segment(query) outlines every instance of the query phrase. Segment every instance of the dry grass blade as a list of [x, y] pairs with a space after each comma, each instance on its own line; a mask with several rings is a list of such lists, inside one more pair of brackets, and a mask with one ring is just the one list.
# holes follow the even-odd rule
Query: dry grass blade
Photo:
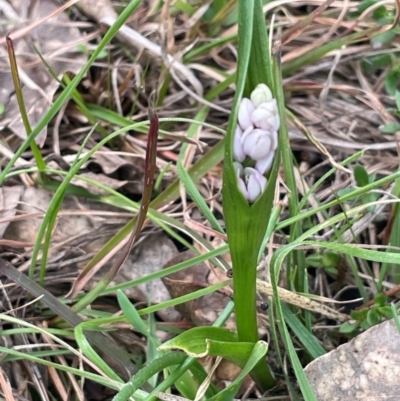
[[8, 381], [7, 381], [3, 370], [0, 366], [0, 387], [5, 398], [5, 401], [15, 401], [15, 399], [13, 395], [12, 390], [10, 386]]
[[[349, 320], [350, 316], [339, 312], [327, 306], [306, 297], [280, 287], [278, 288], [279, 296], [282, 301], [291, 305], [297, 306], [297, 307], [320, 314], [331, 319], [337, 320], [341, 322], [345, 322]], [[269, 296], [273, 296], [273, 290], [271, 284], [267, 282], [261, 280], [257, 280], [257, 290], [262, 294]]]
[[322, 14], [335, 0], [327, 0], [307, 16], [303, 19], [299, 20], [297, 24], [296, 24], [291, 28], [286, 31], [282, 38], [282, 46], [288, 43], [301, 34], [309, 24], [311, 24], [313, 20]]

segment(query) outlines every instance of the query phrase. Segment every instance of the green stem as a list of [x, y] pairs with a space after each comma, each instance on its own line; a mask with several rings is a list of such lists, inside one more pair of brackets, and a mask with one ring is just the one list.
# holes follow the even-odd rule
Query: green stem
[[[235, 312], [238, 335], [238, 341], [249, 342], [255, 343], [259, 340], [258, 335], [257, 313], [256, 306], [256, 290], [255, 286], [256, 280], [256, 269], [251, 265], [244, 264], [235, 268], [233, 275], [233, 281], [235, 308]], [[261, 359], [251, 372], [251, 375], [260, 390], [265, 391], [271, 388], [275, 385], [275, 380], [265, 359]]]
[[124, 385], [118, 393], [113, 399], [113, 401], [127, 401], [133, 394], [136, 391], [150, 378], [159, 372], [168, 367], [175, 365], [179, 365], [186, 361], [186, 355], [182, 353], [178, 352], [170, 352], [162, 356], [151, 362], [141, 369], [129, 382]]
[[238, 341], [243, 342], [250, 342], [254, 343], [258, 341], [257, 313], [256, 308], [256, 290], [255, 286], [256, 280], [256, 269], [254, 269], [252, 265], [244, 264], [235, 266], [233, 262], [234, 269], [233, 274], [233, 283], [235, 307], [236, 321], [238, 333]]

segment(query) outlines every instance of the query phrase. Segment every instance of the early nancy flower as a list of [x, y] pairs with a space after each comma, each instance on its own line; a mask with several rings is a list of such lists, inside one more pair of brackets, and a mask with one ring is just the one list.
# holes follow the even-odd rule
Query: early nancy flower
[[237, 175], [238, 181], [238, 186], [240, 190], [246, 199], [250, 202], [255, 202], [265, 189], [267, 184], [267, 179], [260, 173], [256, 169], [249, 167], [244, 168], [240, 163], [235, 162], [234, 165], [235, 171]]
[[[249, 202], [254, 202], [265, 188], [267, 180], [264, 176], [271, 168], [277, 147], [278, 143], [278, 131], [280, 124], [280, 120], [276, 101], [267, 85], [263, 84], [259, 84], [252, 92], [249, 99], [244, 97], [240, 102], [238, 116], [238, 124], [234, 133], [233, 154], [235, 169], [238, 179], [238, 184], [241, 191]], [[244, 168], [240, 163], [243, 163], [248, 166], [254, 166]]]

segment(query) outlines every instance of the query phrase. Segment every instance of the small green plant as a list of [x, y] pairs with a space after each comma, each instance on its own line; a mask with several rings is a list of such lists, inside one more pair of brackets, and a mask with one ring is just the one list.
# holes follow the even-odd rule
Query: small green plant
[[306, 259], [307, 266], [318, 268], [322, 268], [326, 271], [332, 274], [338, 274], [338, 267], [342, 260], [342, 258], [339, 253], [330, 251], [320, 252], [307, 256]]
[[[376, 174], [368, 174], [365, 168], [361, 165], [357, 164], [353, 170], [354, 180], [356, 184], [359, 188], [365, 187], [370, 184], [376, 181]], [[370, 203], [375, 201], [379, 198], [378, 194], [371, 192], [367, 192], [361, 196], [352, 198], [348, 203], [350, 203], [354, 206], [355, 205], [361, 205]], [[338, 191], [338, 195], [341, 196], [348, 194], [350, 194], [357, 189], [354, 187], [349, 187]], [[374, 206], [370, 206], [365, 210], [371, 213], [374, 209]]]
[[393, 314], [391, 306], [388, 303], [387, 297], [383, 292], [375, 297], [374, 302], [372, 306], [368, 308], [367, 307], [360, 310], [355, 310], [351, 312], [352, 321], [343, 323], [340, 328], [340, 332], [348, 334], [353, 336], [357, 333], [359, 329], [365, 330], [379, 323], [385, 319], [392, 318]]
[[[395, 122], [391, 122], [380, 126], [380, 130], [382, 133], [389, 134], [393, 134], [399, 131], [400, 131], [400, 123], [396, 121]], [[400, 92], [396, 90], [394, 94], [394, 98], [396, 103], [396, 108], [392, 108], [388, 109], [389, 112], [398, 119], [400, 118]]]

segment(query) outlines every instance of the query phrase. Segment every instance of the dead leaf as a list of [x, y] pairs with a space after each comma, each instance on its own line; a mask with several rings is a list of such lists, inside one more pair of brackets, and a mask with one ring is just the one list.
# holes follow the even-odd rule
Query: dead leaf
[[[158, 271], [178, 253], [175, 244], [163, 233], [158, 233], [145, 236], [136, 244], [120, 270], [110, 285], [111, 286], [140, 278]], [[160, 303], [169, 300], [170, 296], [166, 288], [161, 279], [154, 279], [149, 282], [128, 288], [124, 292], [130, 299], [141, 302], [148, 303]], [[109, 264], [102, 267], [84, 289], [89, 290], [95, 286], [109, 268]], [[176, 320], [178, 314], [174, 311], [169, 310], [158, 313], [163, 320], [170, 321]]]
[[18, 203], [22, 194], [23, 188], [22, 186], [13, 186], [11, 187], [1, 187], [0, 190], [0, 238], [2, 238], [7, 227], [8, 227], [10, 220], [16, 213]]
[[400, 397], [400, 334], [393, 319], [375, 326], [359, 335], [348, 343], [340, 346], [334, 350], [316, 359], [304, 369], [316, 396], [319, 401], [354, 401], [358, 400], [379, 401], [398, 401]]
[[[23, 191], [18, 208], [19, 211], [24, 213], [28, 218], [22, 219], [11, 222], [5, 233], [4, 238], [18, 241], [35, 242], [40, 226], [42, 222], [42, 218], [49, 205], [52, 198], [52, 194], [45, 190], [32, 187], [28, 187]], [[56, 229], [52, 238], [54, 242], [60, 242], [71, 236], [77, 235], [78, 233], [89, 232], [94, 228], [87, 219], [80, 215], [75, 216], [61, 217], [58, 222]], [[69, 203], [70, 209], [74, 202], [70, 197], [64, 202]], [[73, 208], [78, 209], [76, 202]]]
[[[119, 189], [129, 194], [142, 194], [144, 190], [143, 180], [144, 170], [144, 160], [135, 158], [134, 162], [129, 162], [125, 159], [108, 151], [106, 153], [96, 152], [86, 166], [90, 173], [83, 172], [81, 175], [89, 176], [106, 185], [115, 190]], [[84, 187], [97, 194], [103, 194], [104, 191], [87, 183], [80, 181], [79, 185]]]
[[[123, 189], [127, 192], [132, 193], [136, 187], [135, 185], [126, 181], [121, 181], [110, 177], [104, 174], [98, 174], [91, 172], [84, 173], [80, 173], [79, 176], [90, 179], [108, 187], [114, 190], [119, 190]], [[80, 178], [75, 178], [70, 182], [77, 186], [87, 189], [91, 193], [95, 195], [110, 195], [109, 191], [98, 186], [90, 183]]]
[[[221, 292], [216, 292], [174, 307], [195, 326], [211, 325], [216, 320], [220, 313], [229, 301], [231, 299], [228, 295]], [[210, 285], [207, 278], [210, 272], [208, 266], [204, 263], [199, 263], [182, 271], [174, 273], [162, 279], [172, 298], [176, 298], [205, 288]], [[175, 264], [191, 258], [195, 256], [194, 251], [187, 251], [179, 254], [179, 259], [170, 261], [168, 265]]]
[[96, 169], [113, 178], [119, 178], [123, 180], [131, 181], [139, 179], [143, 180], [144, 170], [144, 159], [135, 159], [135, 162], [128, 162], [126, 159], [114, 154], [107, 150], [107, 152], [103, 153], [100, 151], [95, 153], [92, 158], [88, 163], [87, 167], [92, 171], [96, 170]]
[[[56, 225], [52, 237], [52, 246], [50, 254], [58, 258], [64, 248], [69, 249], [74, 242], [74, 247], [84, 252], [90, 253], [95, 252], [108, 240], [112, 233], [107, 233], [106, 226], [112, 226], [115, 232], [119, 226], [126, 222], [127, 217], [118, 218], [118, 209], [109, 205], [105, 205], [89, 200], [72, 197], [65, 197], [62, 208], [58, 216]], [[17, 209], [21, 217], [15, 218], [11, 216], [11, 220], [4, 232], [3, 238], [9, 240], [30, 243], [35, 243], [37, 238], [37, 234], [41, 225], [43, 217], [48, 207], [53, 196], [51, 192], [33, 187], [24, 188], [22, 189]], [[112, 213], [115, 213], [115, 217], [111, 218]], [[59, 245], [53, 250], [54, 245]], [[99, 211], [95, 214], [91, 212]], [[104, 232], [104, 236], [100, 235]]]
[[[221, 388], [230, 384], [235, 380], [240, 373], [241, 373], [242, 369], [227, 360], [223, 359], [216, 370], [215, 375], [213, 379], [217, 386]], [[239, 396], [243, 395], [248, 388], [252, 385], [253, 381], [251, 377], [247, 375], [242, 383], [238, 392], [236, 395]]]

